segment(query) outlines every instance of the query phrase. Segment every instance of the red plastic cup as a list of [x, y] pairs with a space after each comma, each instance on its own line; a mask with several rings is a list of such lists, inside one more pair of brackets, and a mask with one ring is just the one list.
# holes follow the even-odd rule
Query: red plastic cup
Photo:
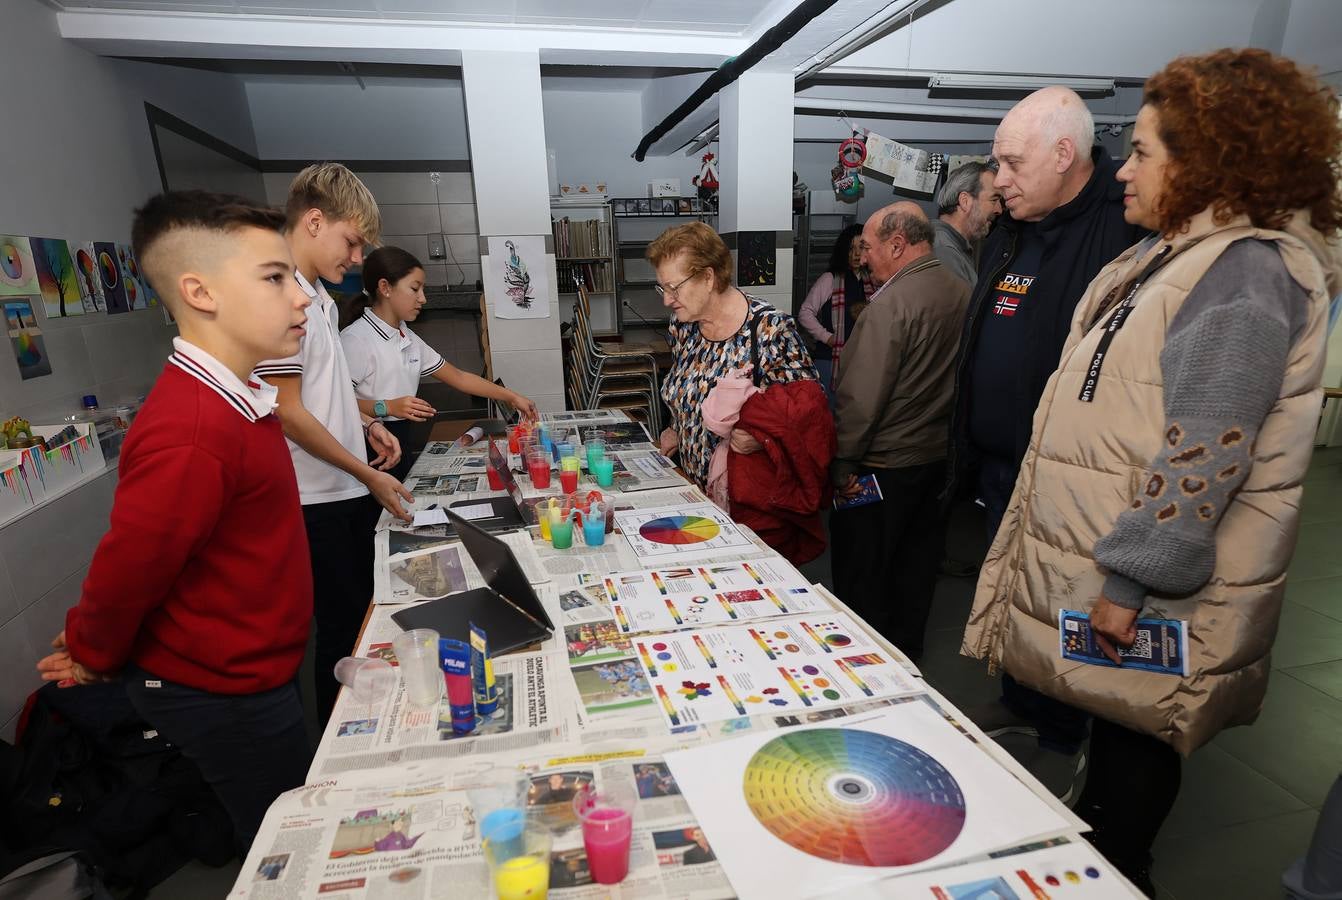
[[489, 487], [492, 490], [501, 490], [505, 487], [501, 475], [495, 467], [490, 464], [486, 470]]
[[548, 488], [550, 484], [550, 454], [543, 452], [534, 452], [527, 457], [528, 473], [534, 487], [541, 490]]
[[570, 494], [576, 492], [580, 473], [575, 470], [561, 470], [560, 477], [561, 490], [565, 493]]

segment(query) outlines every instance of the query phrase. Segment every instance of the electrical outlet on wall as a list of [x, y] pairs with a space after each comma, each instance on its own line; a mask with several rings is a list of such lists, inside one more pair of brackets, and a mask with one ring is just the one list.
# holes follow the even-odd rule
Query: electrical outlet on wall
[[445, 238], [443, 234], [428, 234], [428, 253], [430, 259], [442, 259], [446, 257], [445, 248]]

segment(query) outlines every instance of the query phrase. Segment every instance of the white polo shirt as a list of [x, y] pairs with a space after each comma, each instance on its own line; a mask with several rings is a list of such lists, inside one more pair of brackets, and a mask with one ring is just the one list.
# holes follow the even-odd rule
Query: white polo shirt
[[[357, 397], [366, 400], [387, 400], [416, 394], [421, 379], [441, 369], [446, 364], [439, 353], [428, 345], [403, 322], [395, 330], [369, 309], [365, 309], [361, 317], [342, 331], [340, 335]], [[386, 416], [388, 420], [396, 420], [395, 416]]]
[[[301, 403], [358, 461], [367, 461], [362, 425], [342, 345], [338, 337], [338, 308], [320, 280], [315, 288], [301, 274], [294, 272], [299, 284], [311, 299], [305, 336], [296, 355], [284, 359], [266, 360], [253, 370], [256, 377], [298, 375], [302, 378]], [[290, 439], [289, 446], [299, 486], [301, 503], [307, 505], [351, 499], [368, 494], [367, 488], [351, 475], [310, 454]]]

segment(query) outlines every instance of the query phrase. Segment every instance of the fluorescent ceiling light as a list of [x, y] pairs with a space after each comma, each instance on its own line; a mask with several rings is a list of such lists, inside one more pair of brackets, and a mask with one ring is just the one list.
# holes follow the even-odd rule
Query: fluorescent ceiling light
[[1005, 91], [1020, 90], [1031, 91], [1055, 85], [1067, 87], [1080, 93], [1112, 93], [1116, 87], [1112, 78], [1035, 76], [1031, 75], [937, 73], [929, 79], [929, 89], [975, 90], [988, 90]]

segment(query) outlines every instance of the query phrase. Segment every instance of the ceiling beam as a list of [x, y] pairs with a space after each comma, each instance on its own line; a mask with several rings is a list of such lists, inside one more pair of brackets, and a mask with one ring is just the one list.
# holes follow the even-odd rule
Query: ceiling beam
[[276, 59], [338, 59], [355, 61], [427, 64], [459, 64], [461, 49], [542, 52], [542, 61], [572, 64], [608, 63], [713, 67], [744, 50], [749, 42], [741, 36], [707, 32], [523, 25], [419, 22], [319, 17], [265, 16], [96, 10], [64, 11], [56, 15], [60, 35], [99, 54], [157, 57]]

